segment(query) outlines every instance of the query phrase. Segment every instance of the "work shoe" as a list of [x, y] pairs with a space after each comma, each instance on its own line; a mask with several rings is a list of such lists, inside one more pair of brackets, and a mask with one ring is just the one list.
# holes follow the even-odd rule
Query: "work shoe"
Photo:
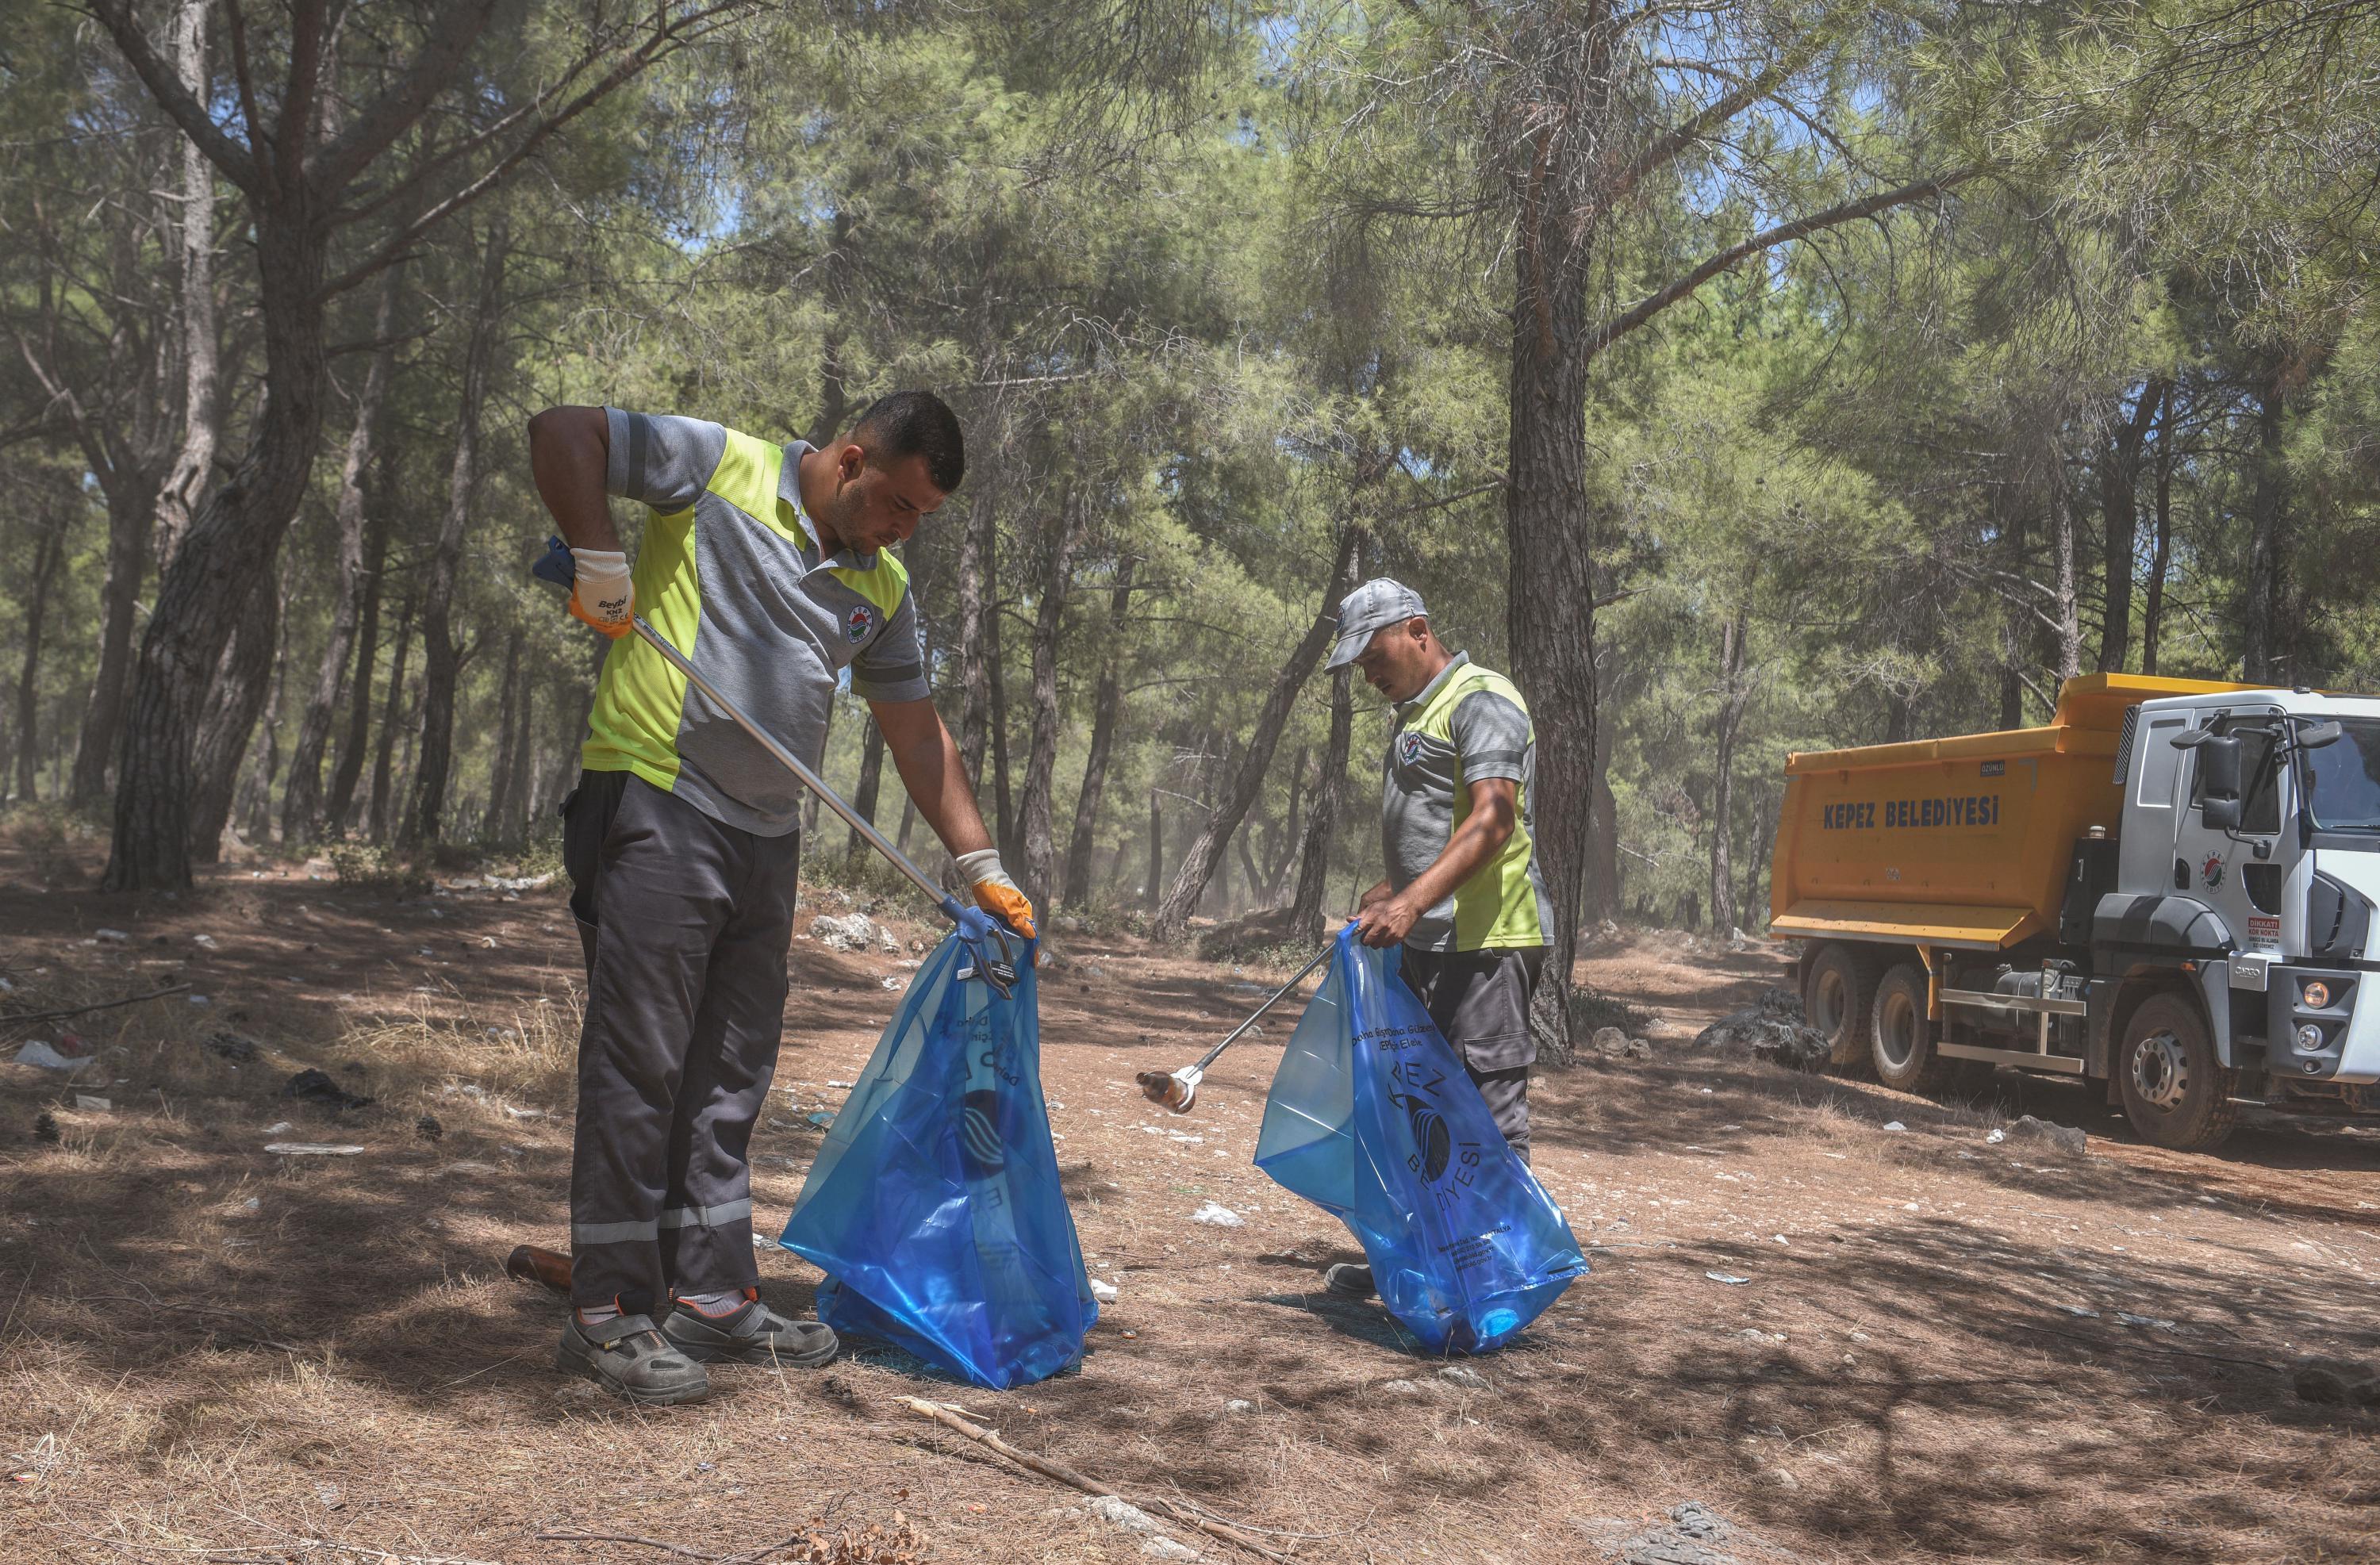
[[776, 1314], [759, 1300], [756, 1290], [747, 1290], [745, 1303], [728, 1316], [710, 1316], [677, 1300], [662, 1326], [662, 1333], [669, 1344], [689, 1358], [704, 1364], [727, 1359], [759, 1365], [777, 1364], [791, 1367], [815, 1367], [832, 1361], [840, 1346], [833, 1331], [820, 1322], [791, 1320]]
[[1376, 1292], [1374, 1274], [1369, 1266], [1351, 1263], [1339, 1263], [1327, 1268], [1322, 1277], [1326, 1290], [1333, 1294], [1358, 1299], [1373, 1297]]
[[648, 1315], [622, 1315], [594, 1325], [584, 1324], [573, 1309], [558, 1350], [557, 1364], [564, 1371], [583, 1374], [633, 1403], [668, 1405], [699, 1400], [710, 1390], [707, 1371], [668, 1343]]

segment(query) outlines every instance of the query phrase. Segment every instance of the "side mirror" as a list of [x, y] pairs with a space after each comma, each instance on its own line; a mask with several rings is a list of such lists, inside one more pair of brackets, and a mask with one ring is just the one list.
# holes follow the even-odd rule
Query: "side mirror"
[[2338, 741], [2343, 735], [2342, 724], [2335, 721], [2328, 721], [2318, 723], [2310, 724], [2297, 730], [2293, 739], [2297, 746], [2303, 749], [2313, 749], [2326, 746]]
[[2198, 745], [2198, 789], [2202, 819], [2206, 826], [2219, 830], [2235, 830], [2240, 824], [2241, 810], [2242, 762], [2240, 740], [2235, 736], [2207, 734]]
[[2174, 748], [2186, 751], [2193, 750], [2213, 735], [2211, 730], [2199, 728], [2188, 728], [2173, 735], [2169, 742]]

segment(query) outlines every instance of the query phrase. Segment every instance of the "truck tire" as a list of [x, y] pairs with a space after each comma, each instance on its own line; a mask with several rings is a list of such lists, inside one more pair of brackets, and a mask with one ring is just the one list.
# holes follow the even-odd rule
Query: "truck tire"
[[1860, 1066], [1869, 1057], [1868, 1023], [1880, 963], [1871, 953], [1846, 943], [1829, 942], [1812, 956], [1805, 968], [1803, 999], [1807, 1024], [1827, 1038], [1829, 1046], [1828, 1065], [1839, 1070]]
[[1894, 1089], [1916, 1093], [1929, 1092], [1945, 1084], [1950, 1074], [1950, 1062], [1936, 1053], [1934, 1025], [1927, 1016], [1928, 983], [1923, 969], [1904, 963], [1891, 968], [1877, 984], [1872, 1008], [1870, 1034], [1873, 1062], [1880, 1081]]
[[2169, 992], [2152, 995], [2131, 1013], [2116, 1062], [2119, 1088], [2127, 1115], [2142, 1138], [2156, 1146], [2185, 1151], [2212, 1149], [2227, 1139], [2235, 1125], [2237, 1072], [2221, 1064], [2196, 1004], [2185, 994]]

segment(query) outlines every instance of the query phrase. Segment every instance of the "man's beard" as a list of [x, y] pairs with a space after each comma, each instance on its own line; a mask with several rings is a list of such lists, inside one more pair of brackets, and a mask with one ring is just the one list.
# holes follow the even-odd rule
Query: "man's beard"
[[847, 487], [830, 501], [820, 519], [839, 547], [865, 552], [868, 547], [858, 536], [865, 504], [855, 484]]

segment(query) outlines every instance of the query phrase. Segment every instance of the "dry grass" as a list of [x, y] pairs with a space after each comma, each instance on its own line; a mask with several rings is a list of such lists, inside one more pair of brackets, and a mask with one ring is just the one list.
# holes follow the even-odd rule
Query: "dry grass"
[[[1353, 1256], [1342, 1231], [1246, 1164], [1282, 1026], [1225, 1056], [1188, 1120], [1150, 1110], [1130, 1085], [1135, 1069], [1182, 1063], [1254, 1002], [1243, 977], [1085, 933], [1042, 988], [1047, 1084], [1063, 1176], [1095, 1272], [1121, 1288], [1080, 1373], [1002, 1396], [927, 1381], [898, 1359], [862, 1355], [807, 1376], [728, 1368], [706, 1404], [638, 1412], [553, 1374], [554, 1308], [499, 1276], [510, 1244], [564, 1232], [577, 952], [557, 895], [427, 897], [237, 870], [173, 903], [39, 890], [42, 863], [0, 848], [1, 1010], [188, 977], [214, 1004], [144, 1003], [92, 1021], [111, 1109], [83, 1112], [55, 1077], [0, 1063], [0, 1558], [42, 1560], [1137, 1560], [1139, 1543], [1062, 1491], [897, 1406], [904, 1393], [959, 1402], [1008, 1438], [1134, 1496], [1201, 1507], [1306, 1561], [1588, 1559], [1690, 1498], [1729, 1516], [1735, 1558], [2272, 1561], [2373, 1557], [2375, 1415], [2302, 1404], [2269, 1365], [2308, 1351], [2378, 1357], [2380, 1140], [2359, 1129], [2252, 1130], [2231, 1158], [2182, 1159], [2124, 1143], [2099, 1107], [2060, 1086], [1956, 1105], [1665, 1050], [1647, 1065], [1593, 1066], [1539, 1082], [1537, 1169], [1593, 1249], [1597, 1272], [1467, 1386], [1410, 1354], [1381, 1311], [1318, 1293], [1317, 1268]], [[786, 1057], [754, 1146], [757, 1197], [782, 1213], [819, 1142], [800, 1111], [838, 1101], [892, 1008], [890, 956], [843, 956], [797, 940]], [[1597, 949], [1588, 977], [1651, 1011], [1672, 1043], [1774, 978], [1772, 954], [1676, 953], [1648, 937]], [[2001, 1115], [2027, 1110], [2090, 1126], [2089, 1159], [1982, 1140]], [[277, 1096], [297, 1068], [322, 1068], [379, 1104], [334, 1117]], [[265, 1128], [287, 1119], [294, 1136], [366, 1145], [354, 1159], [270, 1158]], [[773, 1304], [806, 1309], [816, 1274], [776, 1251], [760, 1257]], [[266, 1046], [244, 1065], [204, 1047], [227, 1026]], [[1236, 1231], [1185, 1220], [1208, 1198], [1247, 1217]], [[61, 1126], [55, 1146], [25, 1134], [42, 1109]], [[82, 945], [103, 924], [134, 939]]]

